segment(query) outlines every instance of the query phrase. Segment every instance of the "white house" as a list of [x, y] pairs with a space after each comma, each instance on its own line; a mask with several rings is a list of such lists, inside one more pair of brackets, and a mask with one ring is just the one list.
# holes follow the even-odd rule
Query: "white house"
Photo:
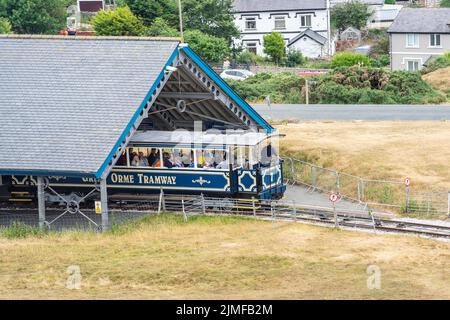
[[264, 35], [274, 32], [279, 32], [284, 37], [287, 48], [295, 48], [299, 50], [306, 56], [312, 58], [322, 58], [334, 54], [334, 44], [328, 45], [329, 17], [329, 12], [327, 9], [327, 0], [252, 0], [234, 0], [234, 11], [235, 23], [240, 31], [241, 39], [235, 39], [235, 45], [241, 45], [250, 51], [260, 55], [264, 55], [263, 48], [263, 39]]

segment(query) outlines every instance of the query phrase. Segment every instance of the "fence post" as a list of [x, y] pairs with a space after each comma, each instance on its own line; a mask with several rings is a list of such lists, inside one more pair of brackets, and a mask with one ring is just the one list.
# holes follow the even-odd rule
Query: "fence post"
[[160, 190], [160, 194], [158, 208], [158, 214], [159, 214], [162, 212], [160, 211], [165, 212], [166, 208], [165, 207], [165, 203], [164, 192], [162, 188]]
[[204, 196], [202, 192], [201, 197], [202, 213], [205, 214], [206, 214], [206, 212], [205, 201]]
[[186, 221], [187, 223], [187, 217], [185, 209], [184, 197], [182, 197], [182, 210], [185, 223]]
[[406, 195], [406, 206], [405, 211], [407, 214], [409, 210], [410, 194], [409, 185], [408, 187], [407, 185], [405, 189]]
[[362, 179], [360, 179], [361, 186], [360, 189], [361, 187], [360, 193], [361, 191], [361, 201], [364, 201], [362, 202], [366, 201], [365, 196], [365, 187], [364, 180]]
[[297, 212], [295, 204], [295, 201], [294, 200], [292, 201], [293, 205], [293, 209], [294, 221], [297, 221]]
[[253, 215], [256, 216], [256, 212], [255, 199], [256, 198], [252, 197], [252, 201]]
[[339, 226], [337, 213], [336, 208], [335, 202], [333, 202], [333, 211], [335, 223], [335, 228], [338, 228]]
[[336, 192], [339, 193], [340, 193], [340, 177], [339, 172], [336, 171], [335, 173], [336, 179]]
[[361, 197], [361, 182], [360, 180], [362, 179], [358, 179], [357, 182], [357, 192], [358, 202], [360, 203], [362, 202]]
[[316, 188], [316, 170], [315, 166], [311, 166], [311, 179], [313, 190], [313, 192]]
[[450, 218], [450, 190], [448, 193], [448, 203], [447, 214]]

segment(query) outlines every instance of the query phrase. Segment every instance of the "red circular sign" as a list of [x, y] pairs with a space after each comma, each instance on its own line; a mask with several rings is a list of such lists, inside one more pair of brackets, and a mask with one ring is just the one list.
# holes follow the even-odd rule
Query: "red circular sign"
[[333, 193], [331, 193], [329, 197], [329, 200], [332, 202], [337, 202], [339, 200], [339, 196], [337, 194]]
[[411, 182], [409, 178], [406, 178], [404, 181], [405, 186], [410, 186], [410, 184]]

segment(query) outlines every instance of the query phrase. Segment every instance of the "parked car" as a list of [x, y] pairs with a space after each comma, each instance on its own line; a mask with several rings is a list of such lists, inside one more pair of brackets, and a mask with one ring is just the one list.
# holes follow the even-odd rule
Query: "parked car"
[[354, 49], [353, 50], [354, 53], [362, 54], [367, 55], [369, 55], [371, 50], [371, 46], [369, 45], [362, 45], [364, 46], [360, 46]]
[[241, 69], [226, 69], [228, 70], [224, 70], [220, 75], [223, 79], [230, 79], [240, 81], [244, 80], [250, 77], [254, 76], [255, 75], [251, 72], [247, 70]]

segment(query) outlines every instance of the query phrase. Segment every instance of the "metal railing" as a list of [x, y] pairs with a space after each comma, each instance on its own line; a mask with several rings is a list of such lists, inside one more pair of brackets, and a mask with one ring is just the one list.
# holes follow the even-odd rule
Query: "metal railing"
[[307, 187], [309, 191], [318, 191], [326, 193], [336, 192], [340, 194], [345, 199], [365, 205], [380, 208], [391, 209], [405, 213], [430, 214], [442, 215], [443, 214], [450, 215], [450, 196], [448, 192], [442, 191], [432, 191], [424, 193], [418, 192], [407, 186], [402, 181], [368, 179], [326, 168], [301, 160], [286, 157], [284, 159], [284, 178], [286, 183], [292, 185], [302, 185]]

